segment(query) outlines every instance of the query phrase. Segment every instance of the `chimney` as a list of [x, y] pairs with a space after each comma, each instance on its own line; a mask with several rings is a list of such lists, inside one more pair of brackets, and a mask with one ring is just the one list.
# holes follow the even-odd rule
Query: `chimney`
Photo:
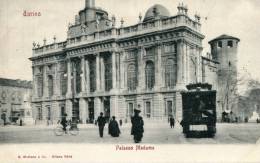
[[88, 8], [94, 8], [95, 6], [95, 0], [85, 0], [85, 7]]

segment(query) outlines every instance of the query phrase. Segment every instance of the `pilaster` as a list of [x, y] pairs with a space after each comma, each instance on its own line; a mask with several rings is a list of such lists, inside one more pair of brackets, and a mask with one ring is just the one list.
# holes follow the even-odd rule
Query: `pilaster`
[[71, 61], [69, 58], [67, 61], [67, 91], [66, 95], [67, 97], [71, 97], [72, 93], [72, 91], [71, 86], [72, 88], [71, 83], [72, 85], [71, 80]]
[[82, 94], [84, 92], [86, 92], [86, 79], [85, 81], [86, 77], [86, 71], [85, 64], [85, 60], [84, 56], [82, 57], [81, 58], [81, 73], [82, 71], [81, 76], [81, 90]]
[[100, 54], [98, 54], [100, 53], [96, 54], [96, 91], [100, 91], [100, 79], [101, 81], [100, 74]]
[[104, 58], [102, 57], [100, 57], [100, 89], [103, 91], [105, 91], [105, 71]]
[[181, 89], [185, 89], [185, 85], [184, 72], [185, 72], [184, 69], [185, 66], [184, 61], [184, 40], [180, 39], [179, 41], [178, 39], [177, 46], [177, 80], [176, 89], [181, 90]]
[[176, 92], [175, 101], [176, 101], [175, 104], [176, 109], [175, 107], [176, 111], [176, 117], [179, 122], [182, 120], [182, 97], [180, 93], [181, 92]]
[[157, 64], [155, 74], [155, 78], [157, 78], [155, 81], [155, 86], [157, 89], [161, 89], [160, 88], [162, 85], [162, 64], [161, 57], [162, 47], [163, 46], [159, 45], [157, 47], [157, 63], [154, 64]]
[[118, 117], [118, 96], [111, 96], [110, 99], [110, 112], [111, 116], [114, 116]]
[[119, 64], [120, 70], [120, 80], [119, 78], [120, 89], [125, 89], [126, 87], [125, 82], [126, 84], [126, 78], [125, 80], [126, 75], [124, 74], [128, 74], [126, 72], [127, 68], [124, 66], [126, 66], [125, 61], [125, 51], [124, 51], [120, 53], [119, 58], [119, 62], [120, 66]]
[[86, 86], [85, 88], [87, 93], [87, 95], [90, 91], [90, 75], [89, 71], [90, 73], [89, 64], [89, 60], [86, 59], [85, 61], [85, 65], [86, 77], [85, 79], [86, 83], [85, 87]]
[[43, 66], [43, 96], [44, 98], [48, 97], [48, 84], [47, 69], [47, 65]]
[[83, 124], [85, 124], [87, 119], [87, 112], [88, 106], [87, 108], [88, 103], [87, 102], [84, 98], [80, 98], [79, 103], [80, 120], [81, 120]]
[[95, 97], [94, 102], [94, 111], [95, 117], [94, 115], [95, 119], [98, 119], [96, 118], [100, 115], [101, 109], [101, 101], [100, 97]]
[[59, 96], [61, 95], [60, 85], [60, 81], [61, 79], [60, 80], [59, 66], [58, 68], [59, 64], [57, 62], [55, 65], [55, 70], [54, 85], [54, 95]]
[[67, 99], [66, 102], [66, 109], [67, 119], [72, 119], [72, 109], [73, 105], [71, 100]]
[[117, 78], [116, 67], [116, 54], [117, 56], [116, 52], [113, 51], [112, 54], [112, 89], [116, 89], [117, 87], [117, 79], [116, 76]]

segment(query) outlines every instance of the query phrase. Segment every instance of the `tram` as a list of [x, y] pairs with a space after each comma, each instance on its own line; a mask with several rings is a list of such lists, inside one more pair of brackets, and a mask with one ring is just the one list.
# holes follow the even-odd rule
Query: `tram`
[[183, 111], [181, 124], [183, 128], [183, 132], [186, 137], [198, 137], [196, 138], [205, 137], [214, 137], [216, 132], [216, 92], [215, 90], [211, 90], [212, 86], [212, 85], [205, 83], [198, 83], [196, 84], [191, 84], [186, 86], [188, 90], [189, 91], [184, 91], [181, 93], [182, 97], [182, 101]]

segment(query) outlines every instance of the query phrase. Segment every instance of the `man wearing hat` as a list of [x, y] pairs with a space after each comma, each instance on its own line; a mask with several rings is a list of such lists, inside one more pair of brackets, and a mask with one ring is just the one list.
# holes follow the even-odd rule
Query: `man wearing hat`
[[102, 139], [103, 136], [103, 132], [106, 121], [105, 117], [103, 117], [103, 112], [101, 112], [100, 115], [97, 120], [98, 125], [99, 129], [99, 134]]
[[139, 143], [142, 139], [144, 130], [143, 125], [144, 127], [144, 123], [143, 120], [141, 116], [139, 116], [139, 113], [142, 111], [138, 109], [134, 109], [134, 115], [131, 119], [132, 127], [131, 131], [131, 135], [134, 135], [134, 139], [135, 143]]
[[65, 112], [64, 115], [62, 117], [61, 124], [63, 127], [64, 132], [66, 133], [66, 129], [67, 125], [68, 122], [66, 118], [67, 116], [67, 115]]

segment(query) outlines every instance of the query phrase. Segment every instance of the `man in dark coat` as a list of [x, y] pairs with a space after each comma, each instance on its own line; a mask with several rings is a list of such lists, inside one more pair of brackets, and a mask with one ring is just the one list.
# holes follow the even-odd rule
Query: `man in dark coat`
[[101, 112], [100, 115], [97, 120], [98, 125], [99, 129], [99, 134], [102, 139], [103, 136], [103, 132], [106, 121], [105, 117], [103, 117], [103, 112]]
[[132, 127], [131, 131], [131, 135], [134, 135], [134, 139], [135, 143], [139, 143], [142, 139], [144, 130], [143, 125], [144, 127], [144, 123], [143, 120], [141, 116], [139, 116], [139, 113], [142, 111], [134, 109], [134, 113], [135, 113], [133, 117], [131, 119]]
[[175, 121], [172, 115], [170, 118], [170, 127], [173, 128], [174, 128]]
[[67, 124], [68, 122], [66, 118], [67, 116], [66, 112], [62, 117], [61, 123], [59, 123], [63, 126], [63, 130], [66, 134], [66, 130]]
[[109, 129], [109, 134], [113, 137], [119, 137], [120, 131], [118, 123], [115, 119], [115, 116], [112, 116], [112, 119], [109, 124], [108, 131]]

